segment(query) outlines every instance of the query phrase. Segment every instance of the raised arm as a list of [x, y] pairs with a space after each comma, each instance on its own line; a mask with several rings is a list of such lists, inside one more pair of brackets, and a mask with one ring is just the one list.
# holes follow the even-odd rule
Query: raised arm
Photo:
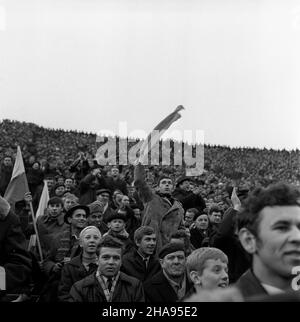
[[139, 163], [135, 166], [134, 171], [134, 184], [137, 189], [137, 190], [142, 201], [144, 203], [151, 201], [153, 197], [153, 192], [151, 188], [149, 187], [145, 181], [145, 173], [144, 166], [140, 163]]

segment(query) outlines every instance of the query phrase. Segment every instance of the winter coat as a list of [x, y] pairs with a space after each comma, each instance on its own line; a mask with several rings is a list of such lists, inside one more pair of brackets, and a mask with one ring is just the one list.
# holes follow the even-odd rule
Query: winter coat
[[206, 204], [203, 198], [199, 195], [192, 192], [183, 190], [184, 189], [177, 188], [173, 191], [172, 196], [179, 201], [182, 205], [185, 211], [190, 208], [194, 208], [198, 209], [200, 213], [206, 208]]
[[[75, 283], [72, 287], [70, 293], [70, 301], [73, 302], [107, 302], [107, 301], [102, 288], [95, 275], [93, 274], [88, 276], [82, 280]], [[145, 300], [143, 287], [141, 282], [135, 278], [127, 275], [121, 272], [112, 297], [112, 302], [144, 302]]]
[[128, 195], [127, 185], [125, 181], [126, 180], [120, 179], [122, 178], [118, 178], [115, 180], [114, 181], [113, 177], [108, 177], [106, 180], [107, 184], [107, 187], [112, 193], [116, 190], [120, 190], [124, 195]]
[[[22, 232], [19, 218], [11, 211], [5, 213], [1, 210], [0, 215], [0, 266], [4, 267], [6, 276], [6, 287], [7, 293], [21, 293], [24, 288], [26, 288], [30, 280], [32, 269], [32, 264], [31, 255], [27, 251], [25, 247], [25, 237]], [[0, 290], [0, 299], [3, 294]]]
[[143, 165], [139, 164], [135, 167], [134, 177], [135, 175], [135, 185], [137, 188], [142, 201], [144, 202], [145, 209], [142, 218], [142, 226], [151, 226], [155, 231], [157, 239], [157, 254], [162, 247], [170, 241], [172, 235], [180, 229], [184, 229], [183, 219], [184, 217], [184, 211], [181, 204], [176, 200], [166, 198], [159, 194], [154, 192], [146, 183], [144, 179], [145, 177]]
[[[83, 205], [87, 205], [93, 202], [97, 199], [96, 196], [96, 191], [99, 189], [103, 188], [107, 188], [107, 185], [106, 180], [102, 175], [101, 178], [96, 178], [93, 174], [89, 174], [83, 178], [80, 183], [79, 188], [80, 195], [79, 200], [79, 204]], [[96, 183], [94, 187], [90, 186], [95, 179]]]
[[[162, 270], [155, 275], [150, 279], [149, 279], [144, 283], [144, 287], [146, 299], [147, 302], [155, 303], [176, 302], [179, 300], [173, 288], [165, 276]], [[193, 285], [186, 276], [186, 288], [185, 295], [189, 293]]]
[[60, 282], [58, 288], [58, 299], [61, 301], [68, 301], [71, 288], [74, 283], [94, 273], [97, 269], [97, 265], [95, 263], [92, 268], [88, 271], [82, 263], [82, 256], [80, 255], [75, 257], [69, 262], [70, 263], [65, 264], [62, 270]]
[[141, 281], [145, 281], [145, 280], [149, 279], [161, 270], [161, 266], [159, 262], [158, 258], [154, 257], [155, 256], [150, 256], [147, 267], [146, 266], [142, 258], [138, 253], [136, 248], [135, 247], [132, 251], [124, 255], [122, 260], [122, 264], [121, 271], [127, 274], [136, 278]]
[[263, 287], [260, 282], [254, 274], [252, 270], [250, 269], [249, 269], [239, 278], [235, 285], [240, 291], [245, 299], [253, 296], [263, 295], [267, 295], [268, 294], [266, 290]]

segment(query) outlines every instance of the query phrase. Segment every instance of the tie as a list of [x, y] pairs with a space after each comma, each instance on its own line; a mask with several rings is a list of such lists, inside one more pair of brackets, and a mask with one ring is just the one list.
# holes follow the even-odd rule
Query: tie
[[112, 287], [113, 282], [111, 277], [110, 276], [107, 280], [107, 287], [110, 292]]
[[147, 270], [148, 263], [148, 259], [147, 258], [143, 258], [144, 263]]

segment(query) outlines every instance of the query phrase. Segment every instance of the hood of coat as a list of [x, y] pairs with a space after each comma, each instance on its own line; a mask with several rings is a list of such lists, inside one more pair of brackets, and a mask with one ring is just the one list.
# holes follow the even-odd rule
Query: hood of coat
[[10, 206], [10, 205], [4, 198], [0, 196], [0, 219], [5, 219], [9, 212], [11, 207]]

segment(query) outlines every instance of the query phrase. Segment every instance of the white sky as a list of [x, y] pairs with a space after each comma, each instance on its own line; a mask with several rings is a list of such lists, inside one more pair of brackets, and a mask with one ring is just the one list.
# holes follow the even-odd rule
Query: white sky
[[206, 143], [239, 146], [285, 148], [289, 149], [300, 148], [300, 2], [284, 0], [238, 0], [234, 1], [218, 0], [14, 0], [0, 0], [0, 117], [31, 122], [50, 127], [98, 132], [106, 128], [118, 134], [118, 121], [127, 122], [128, 134], [138, 129], [148, 132], [180, 103], [185, 107], [181, 119], [171, 127], [176, 130], [203, 130]]

